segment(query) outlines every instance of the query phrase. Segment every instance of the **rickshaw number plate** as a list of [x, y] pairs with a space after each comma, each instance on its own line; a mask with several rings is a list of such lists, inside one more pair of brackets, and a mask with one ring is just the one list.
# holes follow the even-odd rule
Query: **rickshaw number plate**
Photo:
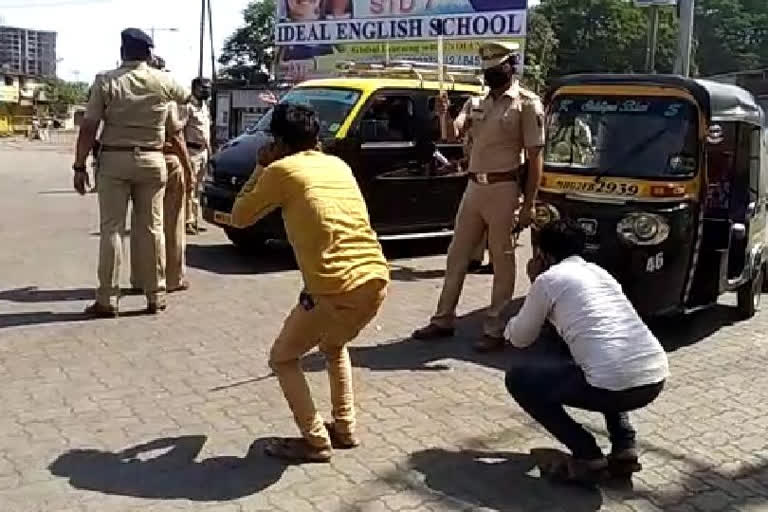
[[582, 218], [577, 220], [578, 223], [582, 228], [587, 236], [594, 236], [597, 234], [598, 226], [598, 222], [593, 219], [586, 219]]

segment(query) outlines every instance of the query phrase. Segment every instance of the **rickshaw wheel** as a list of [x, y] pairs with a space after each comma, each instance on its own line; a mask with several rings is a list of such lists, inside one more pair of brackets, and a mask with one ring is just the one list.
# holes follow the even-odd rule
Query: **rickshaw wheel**
[[754, 277], [744, 284], [738, 291], [738, 304], [737, 308], [742, 318], [747, 319], [752, 318], [759, 309], [764, 285], [764, 276], [763, 267], [761, 266]]
[[763, 272], [762, 270], [763, 277], [762, 292], [764, 293], [768, 293], [768, 279], [766, 279], [766, 276], [768, 276], [768, 262], [767, 262], [763, 264]]

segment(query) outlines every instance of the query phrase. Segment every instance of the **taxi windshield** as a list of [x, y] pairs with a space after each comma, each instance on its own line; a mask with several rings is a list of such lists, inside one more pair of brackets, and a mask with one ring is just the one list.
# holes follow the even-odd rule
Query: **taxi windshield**
[[[312, 107], [317, 114], [320, 122], [320, 138], [333, 138], [360, 97], [360, 91], [351, 89], [333, 88], [303, 87], [292, 89], [280, 99], [280, 103], [290, 103], [306, 105]], [[270, 109], [256, 124], [249, 128], [248, 133], [260, 132], [269, 132], [272, 111]]]
[[642, 178], [680, 178], [693, 176], [698, 166], [699, 151], [697, 110], [693, 104], [679, 98], [628, 96], [573, 96], [558, 96], [553, 103], [547, 127], [547, 142], [544, 155], [545, 167], [557, 172], [568, 172], [585, 175]]

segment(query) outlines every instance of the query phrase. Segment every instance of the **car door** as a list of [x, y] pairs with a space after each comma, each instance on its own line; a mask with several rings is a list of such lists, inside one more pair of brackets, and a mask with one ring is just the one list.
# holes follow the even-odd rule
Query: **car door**
[[426, 155], [428, 151], [419, 140], [417, 114], [419, 110], [418, 101], [410, 90], [382, 90], [373, 94], [361, 111], [354, 129], [357, 138], [360, 142], [359, 160], [355, 172], [367, 201], [372, 223], [380, 234], [408, 230], [417, 220], [412, 199], [414, 193], [413, 184], [424, 171], [424, 166], [428, 163]]

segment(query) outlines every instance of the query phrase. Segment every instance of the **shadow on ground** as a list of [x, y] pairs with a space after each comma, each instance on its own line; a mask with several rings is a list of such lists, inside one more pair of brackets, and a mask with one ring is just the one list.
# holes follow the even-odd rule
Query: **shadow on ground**
[[[291, 248], [285, 243], [266, 244], [256, 249], [239, 249], [228, 243], [214, 245], [187, 243], [186, 262], [188, 266], [215, 273], [228, 275], [249, 274], [258, 274], [294, 270], [298, 268]], [[385, 255], [390, 260], [404, 259], [444, 254], [446, 249], [446, 241], [442, 239], [436, 240], [421, 240], [402, 242], [388, 242], [383, 244]], [[406, 266], [393, 265], [392, 279], [409, 281], [442, 278], [444, 274], [444, 269], [420, 270]]]
[[668, 352], [673, 352], [677, 350], [694, 344], [718, 332], [721, 328], [731, 326], [739, 321], [738, 311], [733, 307], [719, 304], [710, 308], [688, 315], [665, 319], [658, 319], [650, 322], [651, 328]]
[[543, 479], [529, 474], [537, 472], [533, 458], [527, 454], [499, 451], [469, 450], [450, 451], [443, 449], [428, 449], [413, 453], [409, 459], [410, 466], [425, 476], [425, 485], [434, 491], [457, 500], [493, 510], [516, 511], [543, 510], [566, 510], [570, 512], [590, 512], [600, 510], [603, 502], [601, 494], [598, 490], [590, 490], [573, 487], [555, 486]]
[[35, 286], [25, 287], [0, 291], [0, 300], [22, 303], [35, 303], [56, 302], [93, 300], [95, 295], [94, 288], [60, 289], [41, 289]]
[[269, 439], [259, 439], [253, 443], [245, 457], [216, 457], [205, 459], [199, 462], [195, 460], [206, 441], [206, 436], [183, 436], [172, 438], [162, 438], [118, 452], [110, 452], [95, 450], [72, 450], [60, 456], [48, 468], [53, 475], [69, 479], [70, 485], [75, 488], [115, 495], [154, 499], [184, 499], [194, 501], [216, 501], [233, 500], [262, 491], [279, 480], [287, 466], [281, 462], [263, 455], [263, 446]]
[[[472, 343], [482, 330], [485, 309], [479, 309], [457, 319], [457, 336], [433, 341], [420, 341], [407, 338], [394, 340], [372, 346], [358, 346], [352, 345], [349, 349], [353, 365], [375, 371], [438, 371], [451, 370], [451, 360], [468, 362], [494, 369], [505, 371], [516, 364], [516, 360], [523, 358], [523, 352], [535, 351], [537, 355], [545, 359], [549, 356], [551, 350], [560, 350], [552, 344], [537, 342], [527, 349], [519, 350], [509, 346], [502, 352], [483, 354], [472, 351]], [[720, 328], [733, 324], [738, 317], [734, 309], [725, 305], [716, 307], [673, 321], [654, 322], [653, 329], [667, 351], [671, 352], [695, 344], [717, 332]], [[318, 352], [312, 352], [303, 359], [303, 365], [306, 371], [322, 371], [325, 367], [324, 357]], [[522, 307], [523, 297], [511, 302], [506, 314], [511, 317]], [[526, 354], [524, 360], [529, 363], [535, 360]], [[540, 338], [547, 339], [552, 334], [544, 332]]]

